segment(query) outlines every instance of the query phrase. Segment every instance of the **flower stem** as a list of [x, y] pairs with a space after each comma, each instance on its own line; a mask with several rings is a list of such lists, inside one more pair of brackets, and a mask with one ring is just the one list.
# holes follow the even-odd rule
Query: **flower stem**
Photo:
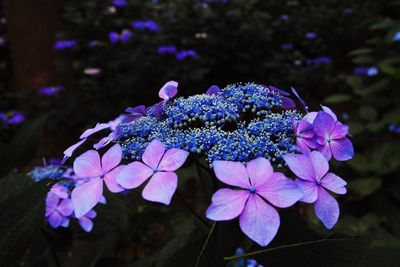
[[190, 210], [192, 214], [208, 228], [210, 227], [210, 223], [198, 214], [184, 198], [177, 192], [176, 193], [177, 196], [185, 206]]
[[203, 254], [210, 239], [212, 235], [216, 225], [216, 222], [213, 222], [211, 228], [207, 237], [197, 258], [194, 267], [198, 267], [198, 266], [200, 262], [201, 257]]

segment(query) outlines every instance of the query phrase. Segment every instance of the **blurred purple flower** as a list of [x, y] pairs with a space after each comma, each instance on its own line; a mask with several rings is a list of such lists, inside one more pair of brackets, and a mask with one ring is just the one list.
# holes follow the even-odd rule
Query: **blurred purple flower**
[[176, 58], [181, 61], [187, 58], [196, 58], [197, 56], [197, 54], [195, 50], [182, 50], [177, 53], [176, 54]]
[[220, 189], [212, 195], [212, 202], [206, 211], [206, 215], [208, 219], [216, 221], [222, 221], [231, 220], [239, 216], [240, 229], [250, 238], [262, 246], [267, 246], [276, 234], [280, 224], [279, 214], [273, 206], [281, 208], [289, 207], [296, 203], [302, 196], [302, 192], [293, 181], [289, 179], [283, 174], [278, 172], [274, 172], [270, 162], [264, 158], [258, 158], [249, 162], [244, 166], [241, 162], [225, 161], [214, 161], [213, 166], [216, 177], [222, 182], [239, 189], [230, 189], [226, 188]]
[[107, 187], [111, 192], [116, 193], [125, 190], [116, 183], [116, 178], [121, 171], [125, 168], [125, 165], [118, 166], [122, 158], [122, 150], [120, 145], [116, 144], [105, 153], [100, 160], [100, 156], [98, 152], [94, 150], [89, 150], [75, 159], [73, 166], [74, 172], [76, 175], [76, 180], [84, 181], [74, 188], [71, 194], [72, 203], [75, 211], [75, 216], [79, 219], [92, 209], [99, 201], [103, 193], [103, 180]]
[[142, 156], [142, 162], [136, 161], [129, 164], [120, 173], [116, 178], [117, 181], [123, 188], [130, 189], [136, 188], [143, 184], [146, 180], [150, 179], [142, 193], [143, 198], [150, 201], [163, 203], [164, 204], [169, 205], [177, 187], [178, 178], [175, 171], [181, 167], [187, 159], [189, 152], [176, 148], [172, 148], [166, 151], [165, 145], [158, 140], [153, 140], [146, 148]]
[[5, 45], [6, 41], [6, 39], [4, 37], [0, 36], [0, 47]]
[[351, 8], [344, 8], [343, 10], [343, 14], [352, 14], [353, 13], [353, 9]]
[[207, 95], [217, 95], [223, 92], [222, 91], [217, 85], [212, 85], [206, 92]]
[[378, 68], [374, 67], [371, 67], [367, 69], [367, 76], [373, 77], [371, 76], [376, 76], [379, 72]]
[[291, 43], [284, 43], [281, 45], [281, 49], [284, 50], [292, 50], [294, 47], [295, 46]]
[[400, 31], [398, 32], [396, 32], [393, 37], [393, 41], [399, 42], [400, 40]]
[[17, 125], [21, 123], [25, 120], [25, 117], [23, 113], [22, 112], [14, 111], [11, 111], [7, 112], [0, 112], [0, 120], [2, 120], [4, 125]]
[[353, 71], [354, 74], [363, 75], [365, 75], [367, 73], [367, 69], [363, 67], [356, 67]]
[[308, 34], [307, 32], [305, 36], [307, 37], [305, 38], [312, 39], [317, 37], [317, 34], [314, 32], [308, 32]]
[[141, 30], [146, 30], [146, 29], [150, 31], [159, 31], [160, 29], [158, 25], [152, 20], [140, 21], [141, 20], [136, 20], [131, 22], [131, 26], [136, 29]]
[[117, 7], [124, 7], [128, 6], [128, 2], [127, 4], [126, 0], [113, 0], [112, 4]]
[[175, 46], [159, 46], [157, 50], [158, 54], [175, 54], [177, 50]]
[[77, 47], [77, 42], [74, 40], [58, 40], [54, 45], [54, 49], [57, 50], [63, 50], [72, 48]]
[[64, 227], [68, 227], [69, 223], [69, 219], [68, 217], [73, 214], [73, 209], [72, 204], [70, 199], [61, 199], [56, 195], [50, 192], [47, 196], [46, 201], [46, 207], [45, 216], [47, 219], [52, 228]]
[[88, 212], [78, 219], [78, 221], [82, 229], [86, 232], [91, 232], [91, 231], [93, 228], [93, 224], [92, 219], [94, 219], [97, 215], [97, 213], [93, 210], [89, 210]]
[[56, 95], [65, 88], [62, 86], [47, 86], [49, 87], [45, 87], [38, 90], [38, 94], [43, 95], [52, 96]]
[[84, 74], [91, 76], [96, 76], [100, 74], [101, 74], [102, 70], [98, 68], [85, 68], [84, 70]]
[[329, 172], [329, 165], [327, 160], [319, 151], [312, 151], [308, 156], [297, 154], [287, 154], [283, 156], [286, 163], [292, 172], [298, 177], [295, 181], [297, 185], [303, 192], [303, 197], [299, 200], [308, 203], [315, 203], [314, 208], [316, 214], [326, 228], [331, 229], [336, 223], [340, 214], [338, 202], [325, 190], [327, 189], [338, 194], [345, 194], [347, 191], [345, 187], [346, 183], [343, 179]]
[[289, 20], [289, 16], [286, 14], [282, 14], [280, 17], [281, 20], [285, 21]]

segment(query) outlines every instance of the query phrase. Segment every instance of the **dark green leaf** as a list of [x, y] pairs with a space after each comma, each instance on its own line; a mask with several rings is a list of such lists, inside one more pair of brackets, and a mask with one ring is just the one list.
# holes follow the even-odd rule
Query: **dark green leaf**
[[21, 193], [34, 183], [32, 179], [29, 177], [25, 175], [13, 172], [4, 178], [0, 179], [0, 204], [7, 200], [8, 199], [15, 197]]
[[336, 94], [338, 95], [333, 95], [325, 99], [325, 102], [328, 103], [340, 103], [348, 101], [352, 98], [350, 95], [344, 94]]

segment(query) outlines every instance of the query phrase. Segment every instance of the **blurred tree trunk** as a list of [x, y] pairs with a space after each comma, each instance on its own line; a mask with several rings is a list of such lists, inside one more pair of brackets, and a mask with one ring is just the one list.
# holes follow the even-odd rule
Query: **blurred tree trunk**
[[4, 0], [5, 15], [7, 23], [13, 69], [13, 88], [16, 90], [31, 90], [38, 89], [45, 86], [52, 85], [57, 82], [57, 78], [54, 65], [54, 55], [53, 46], [55, 39], [55, 34], [59, 24], [61, 0]]

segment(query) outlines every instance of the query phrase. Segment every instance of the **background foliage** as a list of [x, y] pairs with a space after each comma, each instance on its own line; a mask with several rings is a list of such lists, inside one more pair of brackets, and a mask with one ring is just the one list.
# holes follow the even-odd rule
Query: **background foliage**
[[[157, 89], [168, 80], [178, 80], [180, 95], [189, 95], [204, 91], [213, 84], [224, 86], [231, 83], [252, 81], [272, 85], [282, 89], [295, 86], [312, 109], [317, 109], [320, 103], [332, 107], [350, 127], [356, 151], [354, 159], [333, 171], [349, 182], [349, 193], [341, 199], [341, 218], [332, 233], [324, 232], [308, 206], [300, 206], [301, 216], [294, 210], [281, 212], [287, 225], [282, 225], [277, 237], [268, 248], [326, 238], [331, 240], [268, 251], [252, 257], [267, 266], [398, 266], [400, 227], [400, 42], [393, 37], [400, 31], [400, 1], [344, 1], [334, 0], [314, 1], [246, 0], [214, 1], [130, 1], [127, 7], [117, 7], [113, 14], [110, 1], [83, 1], [71, 0], [64, 3], [62, 14], [63, 25], [57, 39], [77, 40], [78, 46], [57, 52], [57, 69], [61, 77], [60, 85], [65, 88], [54, 96], [44, 96], [33, 92], [15, 93], [7, 92], [12, 74], [12, 67], [7, 40], [7, 24], [0, 25], [0, 35], [6, 40], [0, 47], [1, 56], [0, 107], [2, 112], [21, 109], [27, 119], [22, 125], [0, 125], [1, 157], [0, 203], [1, 209], [0, 260], [43, 266], [194, 266], [209, 229], [186, 209], [187, 202], [202, 215], [207, 205], [208, 193], [195, 190], [201, 178], [207, 183], [211, 182], [207, 172], [187, 167], [180, 175], [180, 197], [167, 207], [142, 202], [138, 195], [106, 196], [109, 204], [99, 207], [94, 230], [91, 234], [84, 234], [75, 224], [71, 229], [53, 230], [41, 221], [43, 197], [49, 184], [33, 184], [22, 174], [11, 169], [21, 168], [33, 160], [39, 164], [41, 157], [60, 156], [63, 149], [85, 128], [99, 121], [108, 121], [122, 112], [125, 107], [157, 102]], [[200, 260], [200, 266], [227, 266], [220, 256], [232, 256], [238, 246], [250, 251], [258, 249], [243, 238], [235, 223], [219, 223]], [[178, 60], [175, 55], [157, 53], [159, 46], [176, 46], [177, 50], [195, 50], [197, 57]], [[130, 42], [110, 44], [109, 32], [120, 32], [126, 28], [133, 32]], [[134, 20], [153, 20], [160, 26], [160, 31], [133, 29], [129, 24]], [[99, 68], [100, 75], [85, 75], [86, 68]], [[94, 48], [87, 45], [94, 40], [99, 43]], [[50, 113], [43, 131], [44, 115]], [[238, 262], [230, 262], [231, 266], [240, 266]], [[41, 136], [42, 145], [36, 153]], [[54, 146], [50, 153], [48, 146]]]

